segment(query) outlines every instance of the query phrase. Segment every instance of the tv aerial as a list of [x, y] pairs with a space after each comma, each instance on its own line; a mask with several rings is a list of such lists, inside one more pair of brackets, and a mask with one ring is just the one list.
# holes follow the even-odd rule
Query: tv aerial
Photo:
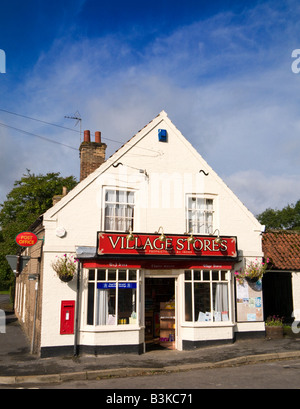
[[80, 114], [77, 110], [73, 116], [63, 116], [66, 118], [76, 120], [76, 122], [74, 126], [76, 127], [78, 124], [79, 122], [80, 126], [80, 144], [81, 142], [82, 126], [82, 119]]

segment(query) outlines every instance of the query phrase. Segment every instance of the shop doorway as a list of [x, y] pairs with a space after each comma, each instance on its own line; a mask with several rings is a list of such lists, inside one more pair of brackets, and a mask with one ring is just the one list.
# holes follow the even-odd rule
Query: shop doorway
[[145, 338], [146, 352], [155, 349], [175, 349], [176, 322], [175, 313], [175, 278], [170, 278], [145, 278]]

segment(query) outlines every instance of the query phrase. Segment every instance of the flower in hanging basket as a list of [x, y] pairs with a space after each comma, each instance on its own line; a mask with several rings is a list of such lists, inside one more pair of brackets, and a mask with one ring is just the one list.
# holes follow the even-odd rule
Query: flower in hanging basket
[[73, 278], [76, 270], [77, 260], [73, 255], [69, 256], [65, 254], [61, 257], [56, 256], [57, 260], [54, 262], [52, 262], [52, 267], [53, 269], [57, 274], [60, 279], [65, 282], [71, 281]]
[[235, 276], [239, 284], [243, 285], [245, 279], [249, 281], [255, 282], [261, 279], [265, 273], [267, 268], [267, 264], [269, 263], [269, 258], [267, 258], [266, 262], [259, 262], [256, 257], [255, 261], [251, 261], [243, 270], [242, 267], [239, 271], [235, 271]]

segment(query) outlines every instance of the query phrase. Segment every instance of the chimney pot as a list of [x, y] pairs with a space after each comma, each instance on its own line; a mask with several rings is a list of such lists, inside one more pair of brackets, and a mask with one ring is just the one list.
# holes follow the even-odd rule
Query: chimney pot
[[89, 130], [85, 130], [84, 133], [84, 142], [90, 142], [90, 132]]
[[101, 133], [100, 131], [96, 131], [95, 134], [95, 142], [97, 143], [101, 143]]

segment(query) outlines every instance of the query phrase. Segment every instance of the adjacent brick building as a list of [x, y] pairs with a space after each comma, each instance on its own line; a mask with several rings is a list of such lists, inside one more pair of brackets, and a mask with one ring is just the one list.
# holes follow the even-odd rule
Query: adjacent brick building
[[265, 311], [265, 316], [270, 315], [276, 315], [283, 316], [286, 321], [290, 321], [294, 318], [299, 321], [300, 319], [300, 232], [294, 231], [277, 230], [265, 232], [262, 239], [264, 257], [270, 259], [270, 268], [263, 280], [263, 284]]

